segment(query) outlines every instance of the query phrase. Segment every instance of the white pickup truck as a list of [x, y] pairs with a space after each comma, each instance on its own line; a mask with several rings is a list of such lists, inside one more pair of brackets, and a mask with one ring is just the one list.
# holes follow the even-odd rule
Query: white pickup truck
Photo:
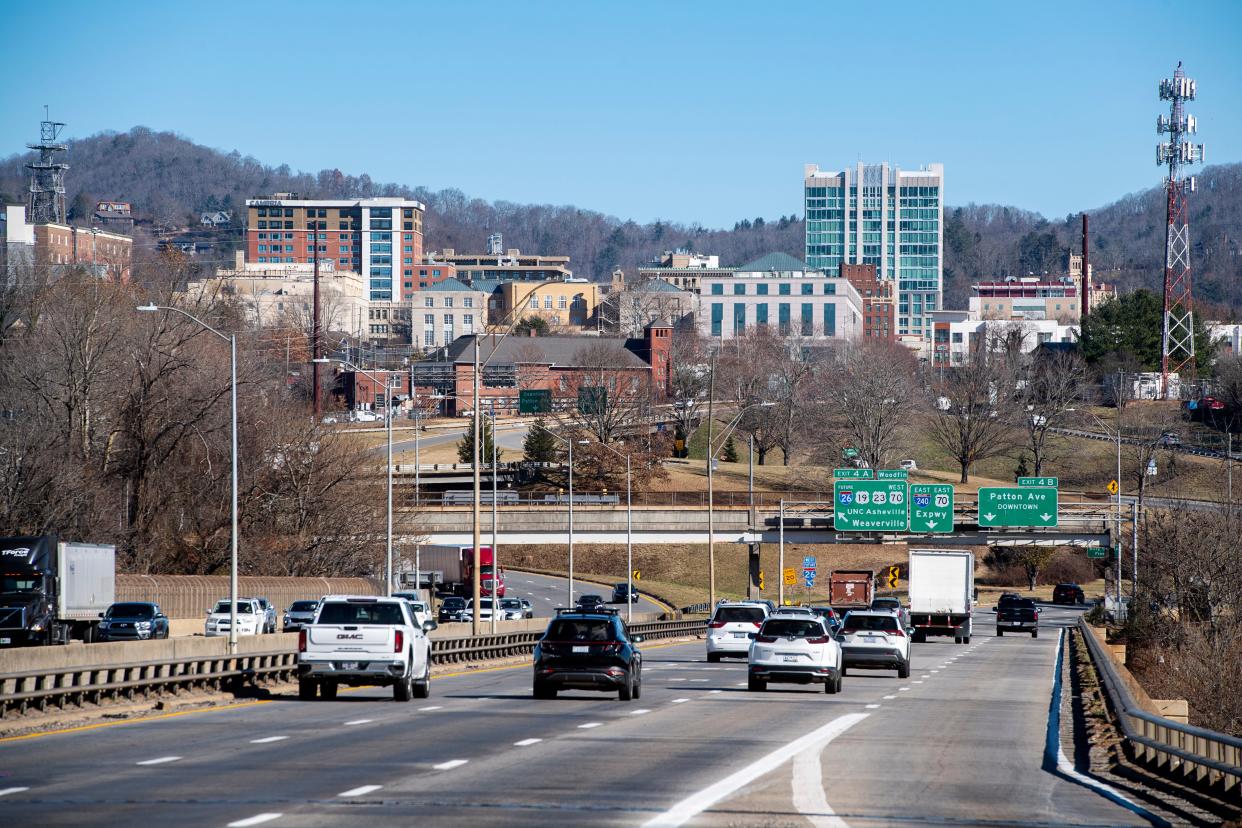
[[340, 684], [392, 686], [394, 700], [401, 701], [428, 697], [430, 690], [431, 647], [426, 634], [437, 625], [430, 620], [420, 626], [413, 617], [408, 602], [400, 598], [330, 595], [321, 600], [313, 623], [303, 626], [299, 633], [298, 678], [300, 700], [313, 700], [317, 694], [326, 700], [335, 698]]
[[[266, 618], [265, 611], [258, 600], [249, 598], [238, 598], [236, 607], [237, 629], [237, 636], [258, 635], [266, 631]], [[231, 615], [231, 602], [227, 599], [219, 601], [208, 613], [205, 623], [204, 633], [206, 637], [225, 636], [230, 632]]]

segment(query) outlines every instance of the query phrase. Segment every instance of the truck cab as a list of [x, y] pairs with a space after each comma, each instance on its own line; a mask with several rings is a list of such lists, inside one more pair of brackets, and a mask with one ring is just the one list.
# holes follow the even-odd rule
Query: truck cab
[[95, 639], [100, 618], [115, 599], [115, 547], [59, 541], [54, 535], [0, 538], [0, 647], [67, 643], [75, 637], [88, 642]]

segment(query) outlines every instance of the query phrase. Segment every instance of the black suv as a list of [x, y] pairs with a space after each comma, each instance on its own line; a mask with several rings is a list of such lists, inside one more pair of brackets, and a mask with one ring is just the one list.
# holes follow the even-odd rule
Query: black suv
[[582, 610], [592, 610], [602, 608], [604, 602], [602, 596], [595, 594], [585, 594], [580, 596], [577, 601], [577, 609]]
[[613, 588], [611, 603], [627, 603], [627, 594], [629, 603], [639, 600], [639, 591], [635, 588], [631, 588], [628, 583], [616, 583]]
[[443, 601], [438, 611], [437, 618], [437, 622], [442, 623], [466, 620], [464, 616], [466, 609], [466, 600], [461, 597], [447, 597]]
[[1038, 637], [1038, 610], [1033, 601], [1032, 600], [1010, 601], [998, 609], [996, 624], [996, 636], [1003, 636], [1005, 632], [1014, 632], [1029, 633], [1033, 639]]
[[642, 653], [635, 647], [643, 639], [630, 635], [615, 608], [585, 609], [561, 609], [550, 623], [542, 639], [535, 646], [533, 667], [533, 696], [537, 699], [552, 699], [562, 689], [592, 690], [609, 692], [616, 690], [621, 701], [640, 698]]
[[1085, 604], [1085, 596], [1083, 590], [1078, 584], [1073, 583], [1057, 584], [1053, 589], [1052, 600], [1054, 604], [1068, 604], [1081, 605]]

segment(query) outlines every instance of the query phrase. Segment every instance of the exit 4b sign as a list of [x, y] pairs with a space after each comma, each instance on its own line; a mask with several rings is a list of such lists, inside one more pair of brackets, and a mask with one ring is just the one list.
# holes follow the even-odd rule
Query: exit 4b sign
[[979, 524], [981, 528], [998, 527], [1056, 527], [1058, 522], [1058, 491], [1055, 487], [983, 487], [979, 489]]

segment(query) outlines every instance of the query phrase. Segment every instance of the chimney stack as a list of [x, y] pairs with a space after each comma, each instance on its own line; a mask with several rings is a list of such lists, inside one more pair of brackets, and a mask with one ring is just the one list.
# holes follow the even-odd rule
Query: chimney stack
[[1080, 303], [1081, 317], [1084, 321], [1089, 312], [1089, 298], [1090, 294], [1089, 275], [1089, 253], [1088, 214], [1082, 213], [1082, 258], [1080, 282], [1081, 286], [1081, 298]]

